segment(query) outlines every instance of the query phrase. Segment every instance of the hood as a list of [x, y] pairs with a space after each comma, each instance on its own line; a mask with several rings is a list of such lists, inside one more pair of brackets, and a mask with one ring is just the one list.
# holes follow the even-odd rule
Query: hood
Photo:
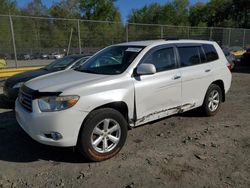
[[7, 82], [9, 86], [12, 86], [19, 82], [25, 82], [36, 77], [50, 73], [50, 72], [44, 69], [36, 69], [38, 70], [34, 70], [21, 73], [15, 75], [9, 78], [8, 78], [6, 82]]
[[65, 70], [67, 71], [62, 71], [39, 77], [31, 80], [24, 84], [28, 87], [34, 90], [38, 90], [41, 92], [55, 92], [64, 91], [71, 88], [78, 87], [79, 85], [86, 84], [91, 84], [96, 83], [105, 78], [111, 76], [109, 75], [93, 74], [81, 72], [73, 70]]

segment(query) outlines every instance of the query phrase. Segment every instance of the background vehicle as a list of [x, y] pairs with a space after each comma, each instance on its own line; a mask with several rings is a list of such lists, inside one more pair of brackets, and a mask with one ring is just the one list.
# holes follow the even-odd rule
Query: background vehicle
[[223, 52], [228, 61], [227, 64], [228, 68], [232, 71], [234, 69], [236, 61], [236, 57], [232, 54], [228, 48], [223, 48]]
[[243, 55], [242, 60], [243, 64], [248, 65], [250, 65], [250, 49], [249, 47]]
[[52, 53], [48, 55], [48, 59], [59, 59], [64, 57], [64, 54], [62, 54], [55, 52], [56, 53]]
[[41, 59], [50, 59], [48, 57], [49, 55], [44, 53], [44, 54], [41, 55]]
[[242, 47], [238, 46], [232, 46], [234, 47], [230, 47], [229, 50], [235, 57], [236, 58], [236, 62], [241, 62], [241, 59], [243, 55], [245, 52], [245, 51]]
[[31, 54], [24, 54], [24, 60], [33, 60], [34, 58], [35, 57]]
[[1, 53], [0, 55], [0, 59], [5, 59], [3, 60], [11, 59], [11, 55], [10, 55], [6, 53]]
[[22, 54], [18, 54], [17, 57], [18, 60], [33, 60], [34, 58], [35, 57], [31, 54], [28, 54], [24, 53]]
[[17, 98], [19, 89], [22, 84], [27, 81], [33, 78], [43, 75], [58, 71], [74, 68], [85, 62], [90, 56], [76, 55], [70, 55], [72, 56], [67, 56], [61, 59], [59, 59], [44, 67], [40, 69], [26, 72], [15, 75], [7, 79], [5, 83], [3, 88], [5, 96], [7, 96], [8, 99], [13, 101]]
[[32, 54], [34, 60], [35, 59], [40, 59], [42, 54], [41, 54], [38, 52]]
[[120, 151], [126, 140], [128, 127], [134, 127], [171, 115], [183, 112], [200, 107], [206, 116], [215, 115], [220, 108], [221, 103], [225, 101], [225, 95], [231, 86], [231, 74], [226, 65], [227, 60], [221, 49], [217, 43], [208, 41], [184, 40], [158, 40], [153, 41], [129, 42], [108, 47], [102, 50], [76, 69], [54, 73], [26, 82], [20, 89], [19, 97], [16, 101], [16, 118], [22, 128], [34, 139], [43, 144], [58, 146], [77, 146], [86, 158], [95, 161], [101, 161], [112, 157]]

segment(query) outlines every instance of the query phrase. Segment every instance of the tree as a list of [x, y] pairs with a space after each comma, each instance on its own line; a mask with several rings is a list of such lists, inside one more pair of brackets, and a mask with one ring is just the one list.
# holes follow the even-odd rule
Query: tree
[[204, 26], [208, 25], [206, 23], [206, 14], [207, 16], [206, 9], [206, 4], [202, 3], [198, 3], [190, 7], [189, 14], [189, 22], [191, 26]]
[[53, 5], [50, 9], [50, 14], [52, 17], [61, 18], [80, 18], [81, 16], [80, 8], [80, 4], [79, 0], [64, 0], [58, 3]]
[[0, 0], [0, 14], [14, 14], [18, 12], [18, 10], [16, 6], [16, 1], [12, 0]]
[[121, 21], [121, 18], [120, 13], [118, 9], [114, 4], [115, 0], [101, 0], [103, 1], [95, 0], [80, 0], [80, 6], [81, 12], [83, 16], [81, 16], [85, 19], [95, 20], [114, 21]]
[[208, 26], [211, 27], [215, 26], [224, 27], [233, 27], [234, 25], [234, 23], [231, 18], [232, 18], [232, 6], [233, 8], [232, 0], [212, 0], [206, 4], [206, 16], [205, 20]]
[[189, 4], [189, 0], [175, 0], [170, 4], [172, 4], [174, 11], [174, 15], [172, 16], [176, 19], [173, 20], [173, 24], [176, 25], [186, 25], [190, 24], [188, 22], [188, 14]]
[[[88, 45], [90, 44], [95, 47], [100, 47], [117, 42], [121, 42], [121, 36], [124, 32], [124, 28], [122, 24], [123, 23], [117, 23], [105, 22], [101, 23], [81, 22], [81, 26], [80, 26], [82, 33], [81, 35], [82, 39], [82, 44], [89, 47]], [[81, 14], [83, 19], [92, 20], [97, 20], [117, 22], [121, 22], [121, 18], [120, 13], [118, 9], [114, 4], [115, 0], [80, 0], [80, 6]]]
[[233, 12], [232, 10], [233, 17], [236, 23], [235, 25], [238, 27], [249, 28], [250, 28], [250, 5], [249, 0], [233, 0]]
[[155, 3], [148, 5], [147, 5], [140, 9], [134, 10], [132, 10], [132, 14], [128, 17], [128, 22], [141, 23], [165, 24], [184, 25], [188, 25], [188, 4], [189, 6], [188, 0], [175, 0], [168, 3], [164, 5], [162, 5]]
[[27, 7], [23, 10], [29, 15], [36, 16], [46, 16], [48, 15], [48, 11], [47, 7], [43, 4], [41, 0], [33, 0], [29, 3], [28, 3]]
[[[155, 3], [147, 5], [140, 9], [134, 10], [132, 12], [128, 19], [128, 22], [139, 23], [157, 24], [178, 25], [188, 25], [188, 0], [174, 0], [163, 5]], [[178, 31], [174, 28], [159, 27], [153, 26], [141, 26], [137, 27], [136, 25], [129, 25], [129, 29], [132, 40], [154, 39], [169, 36], [169, 37], [176, 36], [182, 36], [187, 34], [187, 28], [179, 28]]]
[[132, 14], [130, 15], [129, 20], [128, 22], [137, 23], [146, 23], [157, 24], [161, 23], [162, 19], [161, 21], [162, 8], [159, 4], [155, 3], [152, 4], [144, 6], [142, 9], [134, 10], [132, 10]]
[[[1, 16], [0, 19], [0, 52], [3, 53], [12, 53], [12, 46], [11, 39], [10, 24], [9, 17], [5, 17]], [[16, 6], [16, 4], [14, 0], [0, 0], [0, 14], [8, 14], [12, 15], [20, 13], [19, 12]]]

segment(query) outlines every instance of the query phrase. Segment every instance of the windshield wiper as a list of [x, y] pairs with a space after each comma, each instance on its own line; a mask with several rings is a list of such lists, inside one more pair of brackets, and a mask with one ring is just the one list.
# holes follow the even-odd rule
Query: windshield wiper
[[44, 67], [40, 68], [43, 70], [47, 70], [48, 72], [48, 68]]
[[74, 70], [86, 73], [90, 73], [97, 74], [96, 72], [89, 70], [84, 70], [78, 68], [74, 69]]

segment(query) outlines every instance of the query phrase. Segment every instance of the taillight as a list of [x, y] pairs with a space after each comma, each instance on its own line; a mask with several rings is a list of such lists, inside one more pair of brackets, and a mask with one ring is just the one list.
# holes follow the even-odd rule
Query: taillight
[[230, 71], [232, 70], [232, 66], [229, 62], [227, 65], [227, 66]]

